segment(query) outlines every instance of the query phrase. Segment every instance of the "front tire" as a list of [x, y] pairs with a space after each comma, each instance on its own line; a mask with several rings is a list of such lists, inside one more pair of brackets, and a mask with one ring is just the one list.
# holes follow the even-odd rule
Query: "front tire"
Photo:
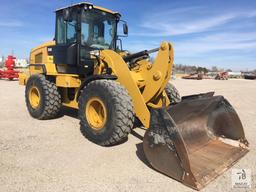
[[95, 80], [87, 85], [83, 90], [79, 98], [79, 117], [80, 121], [81, 131], [83, 135], [93, 142], [103, 146], [108, 146], [117, 144], [123, 141], [127, 137], [131, 130], [133, 126], [134, 120], [134, 115], [132, 102], [130, 97], [126, 89], [122, 86], [118, 82], [110, 80]]
[[61, 106], [61, 97], [59, 93], [55, 84], [47, 80], [46, 80], [45, 76], [40, 74], [38, 74], [30, 76], [26, 85], [25, 93], [26, 105], [29, 112], [31, 116], [37, 119], [43, 120], [50, 119], [54, 118], [59, 114]]

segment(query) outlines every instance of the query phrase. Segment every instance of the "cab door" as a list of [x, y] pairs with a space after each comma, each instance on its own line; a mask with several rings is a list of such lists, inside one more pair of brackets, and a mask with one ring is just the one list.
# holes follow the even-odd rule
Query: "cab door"
[[[56, 44], [53, 48], [54, 63], [58, 66], [57, 67], [58, 72], [69, 73], [77, 73], [76, 67], [78, 64], [78, 59], [77, 61], [78, 55], [77, 56], [78, 52], [77, 31], [77, 14], [72, 12], [70, 17], [72, 18], [67, 21], [64, 20], [62, 12], [58, 13], [57, 11], [56, 16], [56, 27], [55, 38]], [[66, 70], [63, 69], [65, 68]]]

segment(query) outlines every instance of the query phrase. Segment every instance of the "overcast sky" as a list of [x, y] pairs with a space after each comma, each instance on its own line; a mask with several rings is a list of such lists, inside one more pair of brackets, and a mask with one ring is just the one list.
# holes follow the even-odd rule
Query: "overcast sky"
[[[234, 70], [256, 69], [256, 0], [189, 0], [185, 1], [179, 0], [131, 0], [127, 1], [121, 0], [96, 0], [90, 2], [96, 5], [102, 6], [119, 12], [123, 15], [123, 19], [127, 21], [129, 25], [129, 37], [123, 40], [123, 47], [133, 52], [158, 47], [161, 41], [166, 40], [173, 43], [175, 50], [175, 63], [210, 67], [215, 65], [222, 68], [230, 68]], [[20, 0], [16, 1], [4, 0], [0, 0], [1, 4], [0, 9], [0, 55], [8, 55], [13, 49], [16, 57], [28, 58], [30, 49], [43, 42], [53, 39], [55, 19], [54, 11], [55, 9], [80, 1], [64, 0]]]

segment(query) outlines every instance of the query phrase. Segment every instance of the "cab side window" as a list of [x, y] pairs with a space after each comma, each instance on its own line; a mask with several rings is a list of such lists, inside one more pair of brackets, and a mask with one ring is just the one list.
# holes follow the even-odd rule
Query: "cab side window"
[[66, 42], [66, 29], [64, 21], [62, 15], [58, 15], [57, 18], [57, 25], [56, 40], [57, 44], [65, 44]]
[[72, 14], [72, 21], [68, 22], [69, 21], [64, 21], [62, 14], [58, 14], [60, 15], [57, 15], [57, 23], [56, 28], [57, 26], [56, 33], [56, 40], [57, 44], [68, 44], [76, 42], [76, 23], [77, 25], [75, 14]]
[[76, 21], [71, 21], [73, 22], [67, 22], [67, 43], [72, 43], [76, 42]]

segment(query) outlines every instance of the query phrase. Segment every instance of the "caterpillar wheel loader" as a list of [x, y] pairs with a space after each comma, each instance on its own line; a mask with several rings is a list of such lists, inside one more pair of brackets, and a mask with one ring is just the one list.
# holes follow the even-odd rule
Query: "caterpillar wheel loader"
[[[119, 13], [87, 3], [81, 3], [56, 10], [56, 29], [54, 41], [47, 42], [33, 49], [30, 54], [29, 74], [23, 73], [19, 75], [19, 83], [26, 86], [25, 93], [26, 105], [31, 116], [37, 119], [43, 120], [55, 118], [60, 111], [62, 106], [78, 109], [78, 113], [82, 133], [91, 141], [102, 146], [108, 146], [120, 143], [130, 132], [134, 125], [135, 118], [146, 130], [143, 141], [143, 147], [146, 158], [152, 167], [160, 172], [181, 182], [190, 187], [199, 190], [235, 163], [249, 151], [248, 143], [245, 137], [243, 127], [236, 112], [229, 102], [222, 96], [214, 96], [214, 93], [209, 93], [180, 97], [177, 91], [169, 82], [172, 71], [174, 56], [173, 46], [167, 42], [162, 42], [158, 48], [131, 54], [122, 50], [121, 41], [118, 34], [118, 25], [123, 27], [123, 37], [128, 35], [128, 27], [125, 21], [122, 21]], [[151, 62], [149, 55], [158, 51], [155, 61]]]

